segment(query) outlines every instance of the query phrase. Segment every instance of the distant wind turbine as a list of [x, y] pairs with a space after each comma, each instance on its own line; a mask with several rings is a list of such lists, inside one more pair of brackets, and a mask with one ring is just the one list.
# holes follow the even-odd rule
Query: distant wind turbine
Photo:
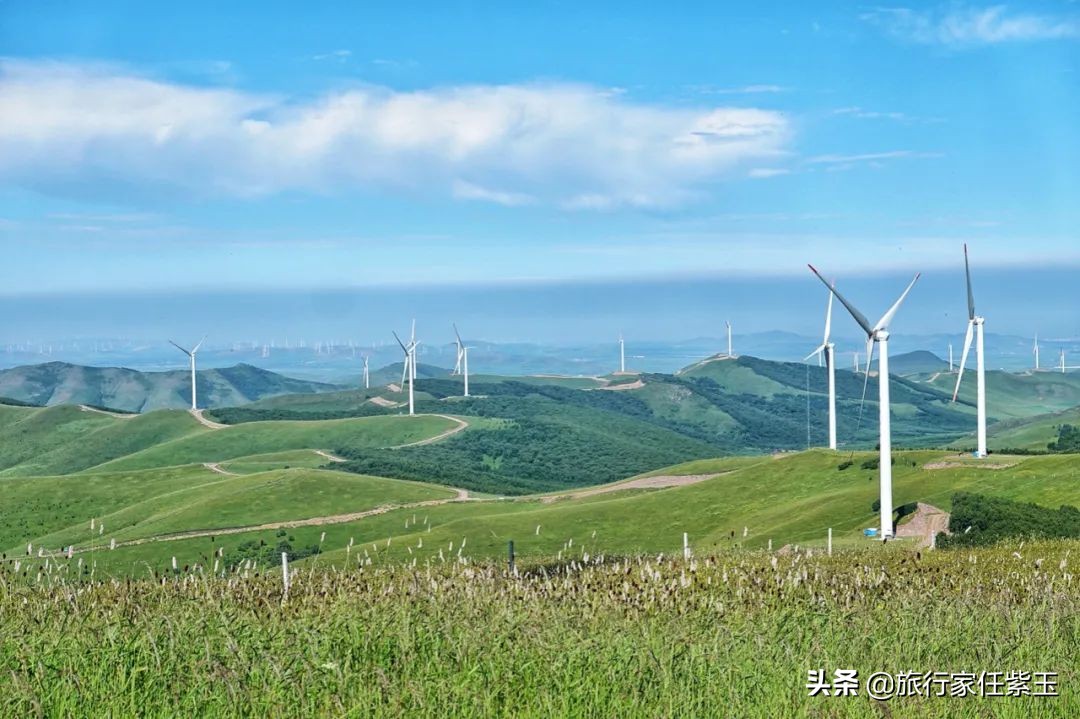
[[455, 332], [457, 351], [457, 358], [455, 368], [453, 374], [463, 376], [464, 386], [463, 397], [470, 397], [469, 386], [468, 353], [468, 347], [464, 344], [456, 324], [452, 324]]
[[732, 332], [732, 325], [730, 321], [726, 321], [727, 345], [727, 357], [732, 358], [734, 357], [733, 351]]
[[1034, 339], [1033, 351], [1034, 359], [1034, 365], [1035, 371], [1040, 371], [1040, 355], [1039, 348], [1038, 335], [1036, 331]]
[[190, 361], [191, 385], [191, 400], [192, 404], [191, 411], [197, 411], [196, 379], [196, 354], [206, 338], [205, 335], [191, 350], [185, 349], [170, 339], [170, 343], [189, 357]]
[[984, 343], [984, 318], [976, 315], [968, 259], [967, 244], [964, 249], [968, 310], [969, 320], [952, 402], [956, 402], [958, 395], [968, 354], [971, 347], [973, 334], [975, 335], [977, 359], [976, 373], [977, 387], [977, 457], [987, 457], [986, 420], [986, 399]]
[[829, 448], [834, 451], [837, 447], [836, 424], [835, 361], [834, 355], [835, 345], [830, 342], [831, 320], [833, 301], [833, 295], [830, 291], [828, 301], [823, 343], [804, 359], [808, 360], [816, 354], [820, 361], [823, 356], [828, 374], [829, 408], [828, 420], [829, 438]]
[[954, 365], [953, 344], [950, 342], [948, 345], [949, 369], [949, 374], [953, 373], [954, 369]]
[[867, 334], [867, 382], [872, 361], [875, 344], [880, 346], [879, 365], [879, 457], [881, 530], [882, 540], [893, 537], [892, 510], [892, 469], [888, 353], [889, 325], [905, 298], [919, 278], [918, 273], [897, 300], [875, 325], [871, 326], [865, 316], [851, 304], [811, 264], [810, 269], [830, 290]]
[[626, 373], [625, 362], [625, 347], [624, 338], [621, 332], [620, 332], [618, 340], [619, 344], [620, 354], [620, 373]]
[[363, 380], [365, 389], [370, 389], [369, 361], [369, 356], [364, 354], [363, 359]]
[[407, 347], [394, 331], [394, 336], [401, 348], [404, 354], [404, 363], [402, 385], [408, 378], [408, 396], [409, 416], [414, 415], [414, 386], [415, 382], [412, 367], [415, 361], [414, 348], [415, 342], [411, 341]]

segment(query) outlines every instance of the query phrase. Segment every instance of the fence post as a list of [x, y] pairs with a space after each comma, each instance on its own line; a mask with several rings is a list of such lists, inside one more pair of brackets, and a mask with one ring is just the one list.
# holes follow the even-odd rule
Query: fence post
[[516, 574], [515, 564], [515, 560], [514, 541], [509, 539], [508, 546], [508, 566], [510, 574]]
[[281, 553], [283, 588], [284, 596], [287, 596], [289, 589], [288, 557], [287, 551]]
[[832, 528], [828, 528], [828, 536], [827, 551], [829, 556], [832, 556]]
[[690, 550], [688, 540], [688, 533], [684, 532], [683, 537], [683, 560], [690, 560]]
[[772, 550], [772, 541], [771, 537], [768, 541], [767, 549], [770, 553]]

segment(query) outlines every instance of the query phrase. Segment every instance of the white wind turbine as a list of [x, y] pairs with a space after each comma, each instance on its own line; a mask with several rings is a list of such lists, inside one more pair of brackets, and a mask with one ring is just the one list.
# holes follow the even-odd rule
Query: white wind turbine
[[363, 359], [363, 380], [365, 389], [370, 389], [369, 362], [369, 356], [364, 354]]
[[967, 290], [968, 313], [969, 317], [956, 385], [953, 397], [953, 403], [957, 398], [968, 354], [971, 347], [973, 332], [975, 336], [977, 359], [976, 372], [977, 378], [977, 457], [987, 457], [985, 364], [984, 353], [984, 318], [976, 316], [966, 243], [964, 249]]
[[949, 370], [949, 374], [953, 373], [954, 369], [954, 364], [953, 345], [951, 342], [948, 344]]
[[413, 369], [413, 365], [415, 362], [415, 340], [411, 340], [407, 347], [394, 332], [394, 336], [401, 348], [404, 354], [404, 361], [402, 386], [408, 378], [408, 396], [409, 416], [414, 415], [414, 393], [415, 375]]
[[830, 342], [831, 320], [833, 301], [833, 295], [830, 291], [828, 302], [823, 343], [804, 359], [808, 360], [816, 354], [820, 361], [823, 356], [828, 374], [828, 387], [829, 395], [828, 408], [829, 448], [834, 451], [837, 447], [835, 373], [834, 351], [836, 346]]
[[1034, 339], [1033, 351], [1034, 359], [1034, 365], [1035, 371], [1040, 371], [1040, 352], [1039, 348], [1038, 335], [1036, 331]]
[[205, 335], [191, 350], [185, 349], [170, 339], [170, 344], [189, 356], [190, 361], [191, 387], [192, 411], [197, 411], [196, 380], [196, 354], [206, 338]]
[[625, 347], [624, 338], [621, 332], [620, 332], [618, 340], [619, 344], [620, 356], [620, 373], [626, 373], [625, 364]]
[[469, 386], [468, 353], [468, 347], [464, 344], [457, 327], [453, 324], [456, 338], [457, 354], [457, 358], [453, 375], [463, 375], [464, 386], [463, 397], [470, 397]]
[[887, 539], [893, 537], [892, 512], [892, 474], [888, 353], [889, 325], [904, 300], [920, 276], [918, 273], [897, 300], [875, 325], [871, 326], [867, 318], [851, 304], [811, 265], [810, 269], [830, 290], [843, 305], [868, 336], [866, 374], [868, 380], [875, 345], [879, 345], [879, 453], [881, 537]]
[[725, 322], [726, 327], [727, 341], [727, 358], [734, 358], [733, 350], [732, 333], [732, 325], [730, 321]]

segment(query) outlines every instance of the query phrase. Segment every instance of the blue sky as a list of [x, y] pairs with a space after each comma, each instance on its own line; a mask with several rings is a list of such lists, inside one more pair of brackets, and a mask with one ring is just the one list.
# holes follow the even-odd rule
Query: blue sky
[[956, 268], [964, 240], [984, 267], [1046, 268], [1080, 264], [1080, 3], [920, 4], [886, 8], [840, 3], [537, 3], [511, 10], [506, 3], [432, 3], [405, 9], [401, 3], [46, 3], [0, 2], [0, 239], [6, 250], [2, 294], [170, 291], [197, 288], [326, 288], [391, 284], [454, 285], [544, 280], [622, 280], [638, 277], [801, 275], [810, 260], [836, 275]]

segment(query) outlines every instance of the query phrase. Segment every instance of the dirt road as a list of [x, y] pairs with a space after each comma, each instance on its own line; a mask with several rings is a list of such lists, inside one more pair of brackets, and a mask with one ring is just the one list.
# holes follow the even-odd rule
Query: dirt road
[[211, 429], [225, 429], [228, 425], [221, 424], [208, 419], [204, 415], [205, 410], [200, 409], [198, 410], [189, 410], [189, 413], [201, 424]]
[[908, 522], [896, 528], [896, 536], [915, 538], [918, 547], [928, 547], [932, 545], [934, 535], [940, 533], [948, 533], [950, 514], [936, 507], [920, 502], [912, 519]]
[[725, 472], [716, 474], [690, 475], [670, 475], [645, 477], [556, 495], [545, 496], [541, 498], [541, 502], [550, 503], [558, 500], [578, 498], [631, 489], [642, 489], [663, 488], [688, 485], [693, 484], [727, 474]]
[[426, 445], [441, 441], [465, 429], [469, 426], [468, 422], [460, 418], [448, 415], [429, 415], [443, 418], [458, 423], [456, 426], [435, 436], [414, 442], [390, 447], [390, 449], [398, 449]]

